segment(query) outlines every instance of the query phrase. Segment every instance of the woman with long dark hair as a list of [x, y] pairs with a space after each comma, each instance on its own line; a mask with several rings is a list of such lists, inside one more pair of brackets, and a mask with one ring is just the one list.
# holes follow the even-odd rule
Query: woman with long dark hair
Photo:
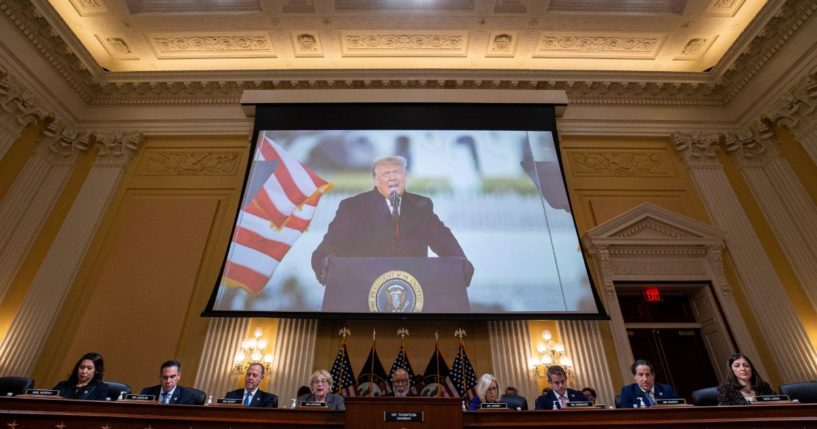
[[775, 392], [768, 383], [764, 381], [760, 375], [755, 369], [748, 357], [742, 353], [735, 353], [728, 358], [728, 365], [726, 378], [722, 384], [718, 386], [718, 399], [719, 405], [747, 405], [754, 401], [756, 396], [767, 395], [775, 395]]
[[78, 360], [67, 380], [61, 381], [53, 388], [60, 391], [60, 396], [67, 399], [90, 400], [101, 400], [103, 401], [107, 399], [108, 385], [102, 381], [104, 370], [104, 364], [103, 357], [98, 353], [91, 352], [84, 355]]

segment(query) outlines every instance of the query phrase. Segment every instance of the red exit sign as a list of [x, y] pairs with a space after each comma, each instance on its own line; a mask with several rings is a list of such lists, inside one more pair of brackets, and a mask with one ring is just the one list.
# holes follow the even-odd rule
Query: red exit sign
[[653, 303], [654, 302], [660, 302], [662, 301], [660, 289], [656, 287], [647, 287], [642, 290], [642, 293], [645, 301]]

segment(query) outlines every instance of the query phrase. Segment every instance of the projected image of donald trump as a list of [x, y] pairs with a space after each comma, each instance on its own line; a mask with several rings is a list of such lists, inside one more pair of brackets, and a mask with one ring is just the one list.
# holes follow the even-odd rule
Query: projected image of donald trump
[[430, 198], [406, 191], [407, 179], [406, 159], [400, 156], [386, 156], [373, 160], [371, 168], [373, 189], [341, 201], [335, 216], [321, 242], [312, 255], [311, 263], [317, 278], [322, 284], [326, 284], [326, 271], [331, 257], [427, 257], [429, 249], [441, 257], [459, 257], [465, 259], [467, 268], [466, 277], [468, 283], [473, 275], [473, 270], [456, 238], [434, 212], [433, 204]]

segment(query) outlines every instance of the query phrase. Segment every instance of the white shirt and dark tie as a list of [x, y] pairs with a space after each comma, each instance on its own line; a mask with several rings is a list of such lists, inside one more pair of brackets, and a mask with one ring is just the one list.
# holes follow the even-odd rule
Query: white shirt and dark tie
[[253, 390], [255, 391], [250, 392], [245, 389], [244, 392], [243, 406], [250, 406], [253, 398], [258, 391], [258, 389]]
[[653, 389], [652, 389], [648, 391], [642, 391], [644, 398], [645, 404], [648, 408], [656, 404]]

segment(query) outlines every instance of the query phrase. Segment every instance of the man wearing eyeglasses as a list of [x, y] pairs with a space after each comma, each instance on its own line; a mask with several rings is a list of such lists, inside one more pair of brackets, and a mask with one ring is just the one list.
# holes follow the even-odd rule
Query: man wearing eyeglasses
[[177, 384], [181, 378], [181, 363], [174, 360], [170, 360], [163, 363], [160, 368], [160, 385], [145, 388], [139, 393], [143, 395], [153, 395], [160, 404], [194, 404], [194, 399], [193, 392]]
[[408, 372], [402, 368], [397, 368], [392, 376], [392, 391], [384, 395], [385, 396], [404, 397], [413, 396], [411, 392], [411, 385]]
[[341, 201], [334, 219], [330, 224], [323, 240], [312, 255], [312, 267], [321, 285], [326, 283], [326, 274], [330, 257], [427, 257], [430, 248], [439, 257], [459, 257], [465, 260], [466, 284], [470, 283], [473, 272], [473, 268], [455, 237], [434, 212], [431, 198], [406, 192], [407, 176], [406, 159], [400, 156], [387, 156], [375, 159], [372, 164], [373, 189]]

